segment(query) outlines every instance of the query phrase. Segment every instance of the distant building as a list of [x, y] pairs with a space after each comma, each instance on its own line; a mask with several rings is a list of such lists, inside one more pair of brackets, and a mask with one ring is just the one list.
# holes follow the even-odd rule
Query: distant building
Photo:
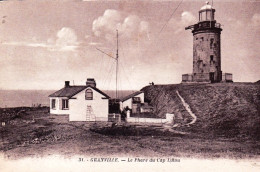
[[216, 22], [214, 17], [215, 13], [215, 9], [208, 3], [202, 7], [199, 11], [199, 23], [187, 27], [184, 29], [191, 29], [193, 34], [193, 74], [182, 74], [182, 82], [204, 82], [211, 83], [224, 81], [225, 82], [232, 82], [232, 74], [222, 74], [221, 67], [221, 41], [220, 37], [222, 29], [220, 24]]
[[69, 115], [69, 121], [108, 121], [108, 116], [109, 96], [97, 88], [96, 87], [96, 83], [94, 79], [88, 78], [86, 84], [87, 85], [79, 86], [71, 86], [69, 81], [65, 81], [65, 86], [61, 89], [50, 95], [49, 94], [50, 102], [50, 113], [59, 115], [60, 114], [64, 114]]
[[142, 91], [138, 91], [125, 97], [121, 99], [120, 104], [120, 110], [122, 111], [127, 107], [132, 110], [132, 113], [140, 113], [141, 111], [141, 104], [145, 103], [144, 102], [144, 93]]

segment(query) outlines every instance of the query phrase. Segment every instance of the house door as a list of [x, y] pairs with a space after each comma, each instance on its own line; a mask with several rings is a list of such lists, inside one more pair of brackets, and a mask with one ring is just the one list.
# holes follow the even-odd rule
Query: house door
[[210, 72], [210, 80], [212, 84], [214, 81], [214, 72]]
[[136, 103], [132, 104], [132, 113], [134, 113], [135, 115], [135, 113], [139, 114], [141, 112], [140, 107], [140, 103]]
[[87, 105], [86, 116], [86, 121], [95, 121], [95, 116], [93, 112], [93, 109], [91, 105]]

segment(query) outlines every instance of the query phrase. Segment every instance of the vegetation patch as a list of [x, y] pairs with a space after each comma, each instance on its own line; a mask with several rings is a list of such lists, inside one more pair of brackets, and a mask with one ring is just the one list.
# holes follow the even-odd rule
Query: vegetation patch
[[184, 134], [174, 133], [173, 133], [169, 131], [162, 131], [158, 129], [154, 129], [153, 127], [144, 127], [126, 126], [117, 126], [113, 127], [109, 127], [95, 128], [90, 128], [90, 131], [105, 135], [118, 136], [156, 136], [160, 136], [165, 137], [163, 136], [176, 137], [182, 137], [183, 135]]

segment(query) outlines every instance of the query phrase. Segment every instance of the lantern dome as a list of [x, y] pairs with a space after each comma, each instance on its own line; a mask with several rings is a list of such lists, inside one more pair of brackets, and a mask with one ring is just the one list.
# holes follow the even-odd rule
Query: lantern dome
[[214, 8], [210, 5], [209, 4], [208, 0], [205, 5], [203, 7], [202, 6], [200, 10], [208, 10], [206, 9], [212, 10]]

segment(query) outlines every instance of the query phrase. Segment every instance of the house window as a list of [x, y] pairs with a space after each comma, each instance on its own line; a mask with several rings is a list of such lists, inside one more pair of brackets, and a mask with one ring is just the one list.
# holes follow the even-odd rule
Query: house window
[[62, 109], [69, 109], [69, 100], [67, 99], [62, 99]]
[[132, 98], [133, 102], [134, 103], [141, 103], [141, 101], [140, 97], [134, 97]]
[[56, 108], [56, 99], [52, 99], [51, 102], [51, 108], [54, 109]]
[[88, 100], [93, 100], [93, 91], [91, 89], [87, 89], [85, 93], [85, 99]]

